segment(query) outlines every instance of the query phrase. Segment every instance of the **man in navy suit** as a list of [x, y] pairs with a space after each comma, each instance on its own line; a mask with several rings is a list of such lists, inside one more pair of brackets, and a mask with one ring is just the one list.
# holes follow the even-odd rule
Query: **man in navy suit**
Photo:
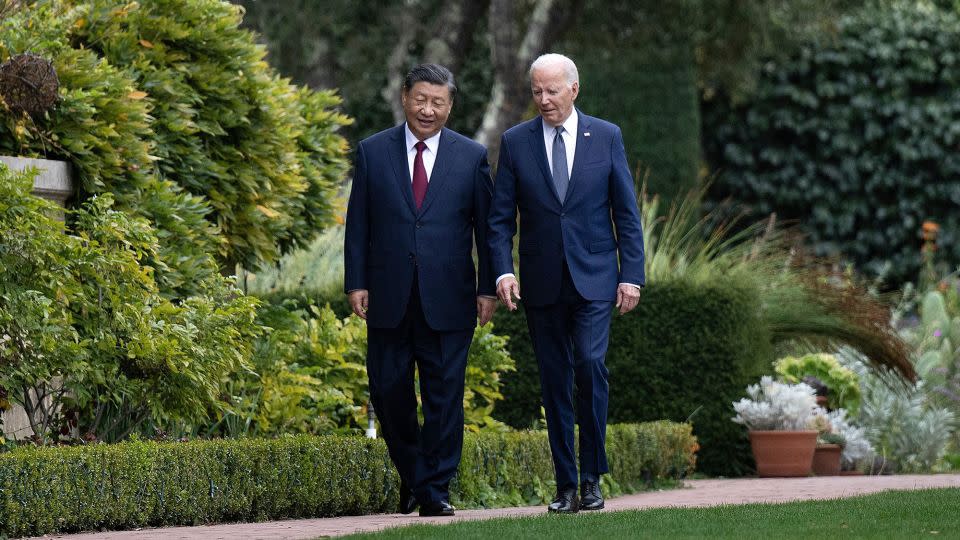
[[[489, 219], [491, 257], [499, 299], [511, 310], [517, 309], [513, 298], [520, 299], [520, 286], [513, 270], [512, 243], [520, 213], [519, 272], [524, 281], [523, 302], [540, 374], [541, 388], [557, 485], [557, 495], [547, 510], [562, 513], [601, 509], [604, 503], [599, 486], [600, 476], [608, 471], [605, 447], [609, 375], [604, 362], [613, 307], [623, 314], [636, 307], [645, 281], [643, 238], [633, 181], [627, 165], [621, 130], [611, 123], [585, 115], [573, 106], [579, 90], [577, 67], [568, 57], [549, 53], [538, 58], [530, 68], [531, 89], [540, 116], [509, 129], [502, 136], [492, 207]], [[574, 414], [579, 425], [579, 464], [580, 500], [577, 496], [578, 472], [574, 444]], [[574, 382], [578, 390], [574, 406]]]
[[[400, 512], [411, 513], [419, 504], [421, 516], [454, 515], [454, 508], [449, 504], [448, 485], [457, 469], [462, 450], [464, 381], [468, 353], [477, 319], [481, 325], [488, 323], [496, 306], [495, 286], [490, 267], [486, 237], [492, 187], [485, 147], [445, 127], [456, 91], [453, 75], [441, 65], [425, 64], [414, 67], [404, 80], [401, 98], [407, 122], [361, 141], [356, 155], [353, 184], [347, 211], [345, 241], [345, 288], [354, 313], [367, 320], [368, 338], [367, 365], [371, 397], [388, 450], [401, 478]], [[418, 369], [424, 422], [419, 426], [414, 381], [414, 368]], [[479, 264], [473, 265], [474, 240]]]

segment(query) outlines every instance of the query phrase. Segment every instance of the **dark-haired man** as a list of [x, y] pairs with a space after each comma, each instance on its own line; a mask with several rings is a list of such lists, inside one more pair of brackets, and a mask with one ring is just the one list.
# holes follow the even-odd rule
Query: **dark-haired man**
[[[421, 516], [453, 516], [454, 508], [449, 504], [448, 485], [459, 464], [463, 435], [463, 398], [466, 361], [476, 323], [487, 324], [496, 306], [495, 287], [489, 263], [486, 226], [492, 191], [486, 148], [445, 127], [457, 88], [450, 70], [432, 63], [413, 67], [404, 80], [401, 97], [407, 122], [360, 141], [356, 156], [353, 184], [347, 211], [345, 243], [345, 286], [353, 311], [368, 322], [368, 370], [370, 394], [389, 452], [401, 478], [401, 513], [411, 513], [419, 504]], [[424, 423], [419, 426], [413, 369], [418, 369]], [[476, 269], [472, 255], [475, 244], [478, 257]]]

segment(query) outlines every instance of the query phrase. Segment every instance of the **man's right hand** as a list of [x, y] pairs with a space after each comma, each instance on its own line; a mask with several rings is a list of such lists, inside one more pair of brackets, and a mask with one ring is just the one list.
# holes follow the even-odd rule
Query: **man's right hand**
[[369, 295], [368, 290], [362, 289], [358, 289], [348, 293], [348, 299], [354, 313], [358, 315], [361, 319], [367, 320], [368, 299]]
[[513, 300], [514, 296], [518, 301], [520, 298], [520, 289], [519, 284], [515, 277], [507, 276], [500, 280], [500, 281], [497, 285], [497, 294], [500, 301], [511, 311], [515, 311], [517, 307]]

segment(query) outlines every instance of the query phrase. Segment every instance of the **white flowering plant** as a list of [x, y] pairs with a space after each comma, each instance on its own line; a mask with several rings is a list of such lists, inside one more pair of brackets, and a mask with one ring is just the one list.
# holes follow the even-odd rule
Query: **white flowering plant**
[[874, 456], [875, 452], [871, 444], [867, 438], [865, 429], [852, 424], [847, 415], [847, 411], [841, 408], [827, 413], [832, 431], [842, 437], [844, 441], [841, 457], [842, 466], [846, 469], [855, 469], [859, 463]]
[[789, 384], [775, 381], [771, 376], [763, 376], [759, 384], [747, 386], [748, 398], [743, 398], [737, 402], [733, 402], [733, 407], [737, 414], [732, 420], [745, 426], [751, 430], [773, 430], [788, 431], [816, 429], [813, 425], [815, 421], [815, 412], [817, 407], [814, 389], [805, 383]]

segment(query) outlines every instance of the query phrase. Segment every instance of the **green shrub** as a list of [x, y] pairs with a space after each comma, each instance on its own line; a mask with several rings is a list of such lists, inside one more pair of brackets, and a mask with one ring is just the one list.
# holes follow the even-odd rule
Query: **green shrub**
[[[51, 448], [22, 447], [0, 455], [0, 535], [23, 536], [96, 529], [119, 529], [150, 526], [189, 525], [230, 521], [251, 521], [393, 512], [398, 502], [399, 481], [381, 440], [338, 436], [301, 436], [270, 440], [250, 439], [165, 443], [135, 441], [115, 445]], [[451, 499], [463, 506], [539, 503], [551, 498], [553, 473], [546, 433], [466, 434], [462, 464], [451, 487]], [[613, 494], [641, 488], [654, 481], [675, 479], [691, 471], [696, 443], [689, 426], [659, 422], [650, 424], [610, 426], [608, 433], [611, 474], [605, 477], [607, 490]]]
[[[766, 370], [770, 355], [770, 339], [761, 319], [756, 291], [727, 280], [696, 286], [684, 282], [652, 283], [645, 288], [639, 305], [631, 314], [621, 317], [614, 314], [606, 363], [610, 373], [609, 422], [630, 422], [663, 419], [690, 422], [701, 446], [698, 456], [698, 469], [711, 475], [742, 475], [752, 467], [749, 446], [741, 429], [730, 421], [729, 403], [739, 397], [742, 389]], [[496, 327], [512, 336], [507, 346], [517, 365], [517, 371], [504, 377], [504, 401], [498, 405], [495, 416], [516, 427], [527, 427], [540, 418], [540, 391], [536, 363], [522, 311], [498, 310], [494, 320]]]
[[114, 210], [110, 194], [92, 198], [69, 215], [82, 232], [71, 234], [52, 216], [57, 206], [31, 194], [33, 173], [14, 174], [0, 163], [0, 385], [9, 400], [24, 406], [40, 441], [55, 440], [75, 429], [82, 435], [113, 441], [149, 426], [164, 429], [181, 422], [196, 422], [223, 408], [220, 382], [231, 373], [249, 368], [256, 299], [237, 295], [230, 281], [214, 273], [200, 286], [206, 293], [174, 302], [162, 295], [147, 261], [158, 251], [158, 240], [145, 220]]
[[[224, 384], [224, 392], [230, 396], [231, 406], [207, 425], [197, 427], [196, 432], [229, 436], [271, 436], [285, 434], [324, 434], [336, 432], [360, 432], [366, 425], [366, 409], [369, 397], [366, 364], [367, 336], [366, 325], [358, 316], [348, 314], [342, 316], [328, 307], [317, 307], [312, 298], [302, 296], [297, 299], [287, 299], [278, 304], [268, 304], [259, 308], [257, 323], [266, 330], [253, 345], [252, 371], [233, 373]], [[507, 338], [495, 334], [492, 325], [475, 329], [466, 370], [464, 400], [466, 428], [473, 431], [506, 428], [490, 415], [500, 399], [501, 374], [513, 370], [514, 363], [506, 349]]]
[[277, 259], [282, 252], [309, 242], [323, 227], [333, 222], [335, 188], [348, 168], [346, 141], [335, 132], [350, 120], [334, 111], [340, 100], [333, 92], [316, 92], [291, 85], [268, 66], [253, 34], [239, 28], [242, 9], [222, 0], [174, 0], [138, 3], [115, 0], [58, 0], [33, 4], [0, 22], [0, 61], [29, 49], [52, 60], [61, 80], [61, 104], [36, 122], [0, 107], [0, 151], [68, 160], [77, 168], [81, 200], [92, 194], [113, 192], [121, 209], [150, 218], [165, 246], [164, 262], [171, 268], [170, 285], [191, 290], [193, 273], [216, 271], [216, 265], [206, 267], [203, 254], [215, 253], [228, 265], [238, 262], [249, 268]]
[[721, 174], [711, 193], [714, 202], [730, 198], [745, 203], [759, 217], [775, 212], [780, 219], [796, 220], [821, 254], [841, 255], [855, 262], [861, 269], [875, 275], [885, 274], [894, 285], [915, 277], [921, 265], [919, 233], [925, 219], [940, 223], [940, 250], [950, 269], [960, 263], [960, 162], [956, 151], [960, 118], [960, 66], [955, 57], [960, 45], [960, 19], [956, 11], [913, 2], [893, 2], [891, 7], [869, 6], [856, 15], [839, 19], [838, 33], [804, 45], [790, 60], [769, 62], [761, 74], [755, 96], [735, 107], [720, 99], [706, 105], [704, 115], [705, 150], [712, 168]]
[[809, 354], [798, 357], [789, 356], [777, 360], [774, 366], [776, 373], [787, 383], [800, 383], [807, 376], [814, 376], [827, 387], [827, 406], [831, 409], [845, 408], [853, 418], [858, 412], [861, 395], [859, 381], [856, 373], [840, 364], [833, 354]]

